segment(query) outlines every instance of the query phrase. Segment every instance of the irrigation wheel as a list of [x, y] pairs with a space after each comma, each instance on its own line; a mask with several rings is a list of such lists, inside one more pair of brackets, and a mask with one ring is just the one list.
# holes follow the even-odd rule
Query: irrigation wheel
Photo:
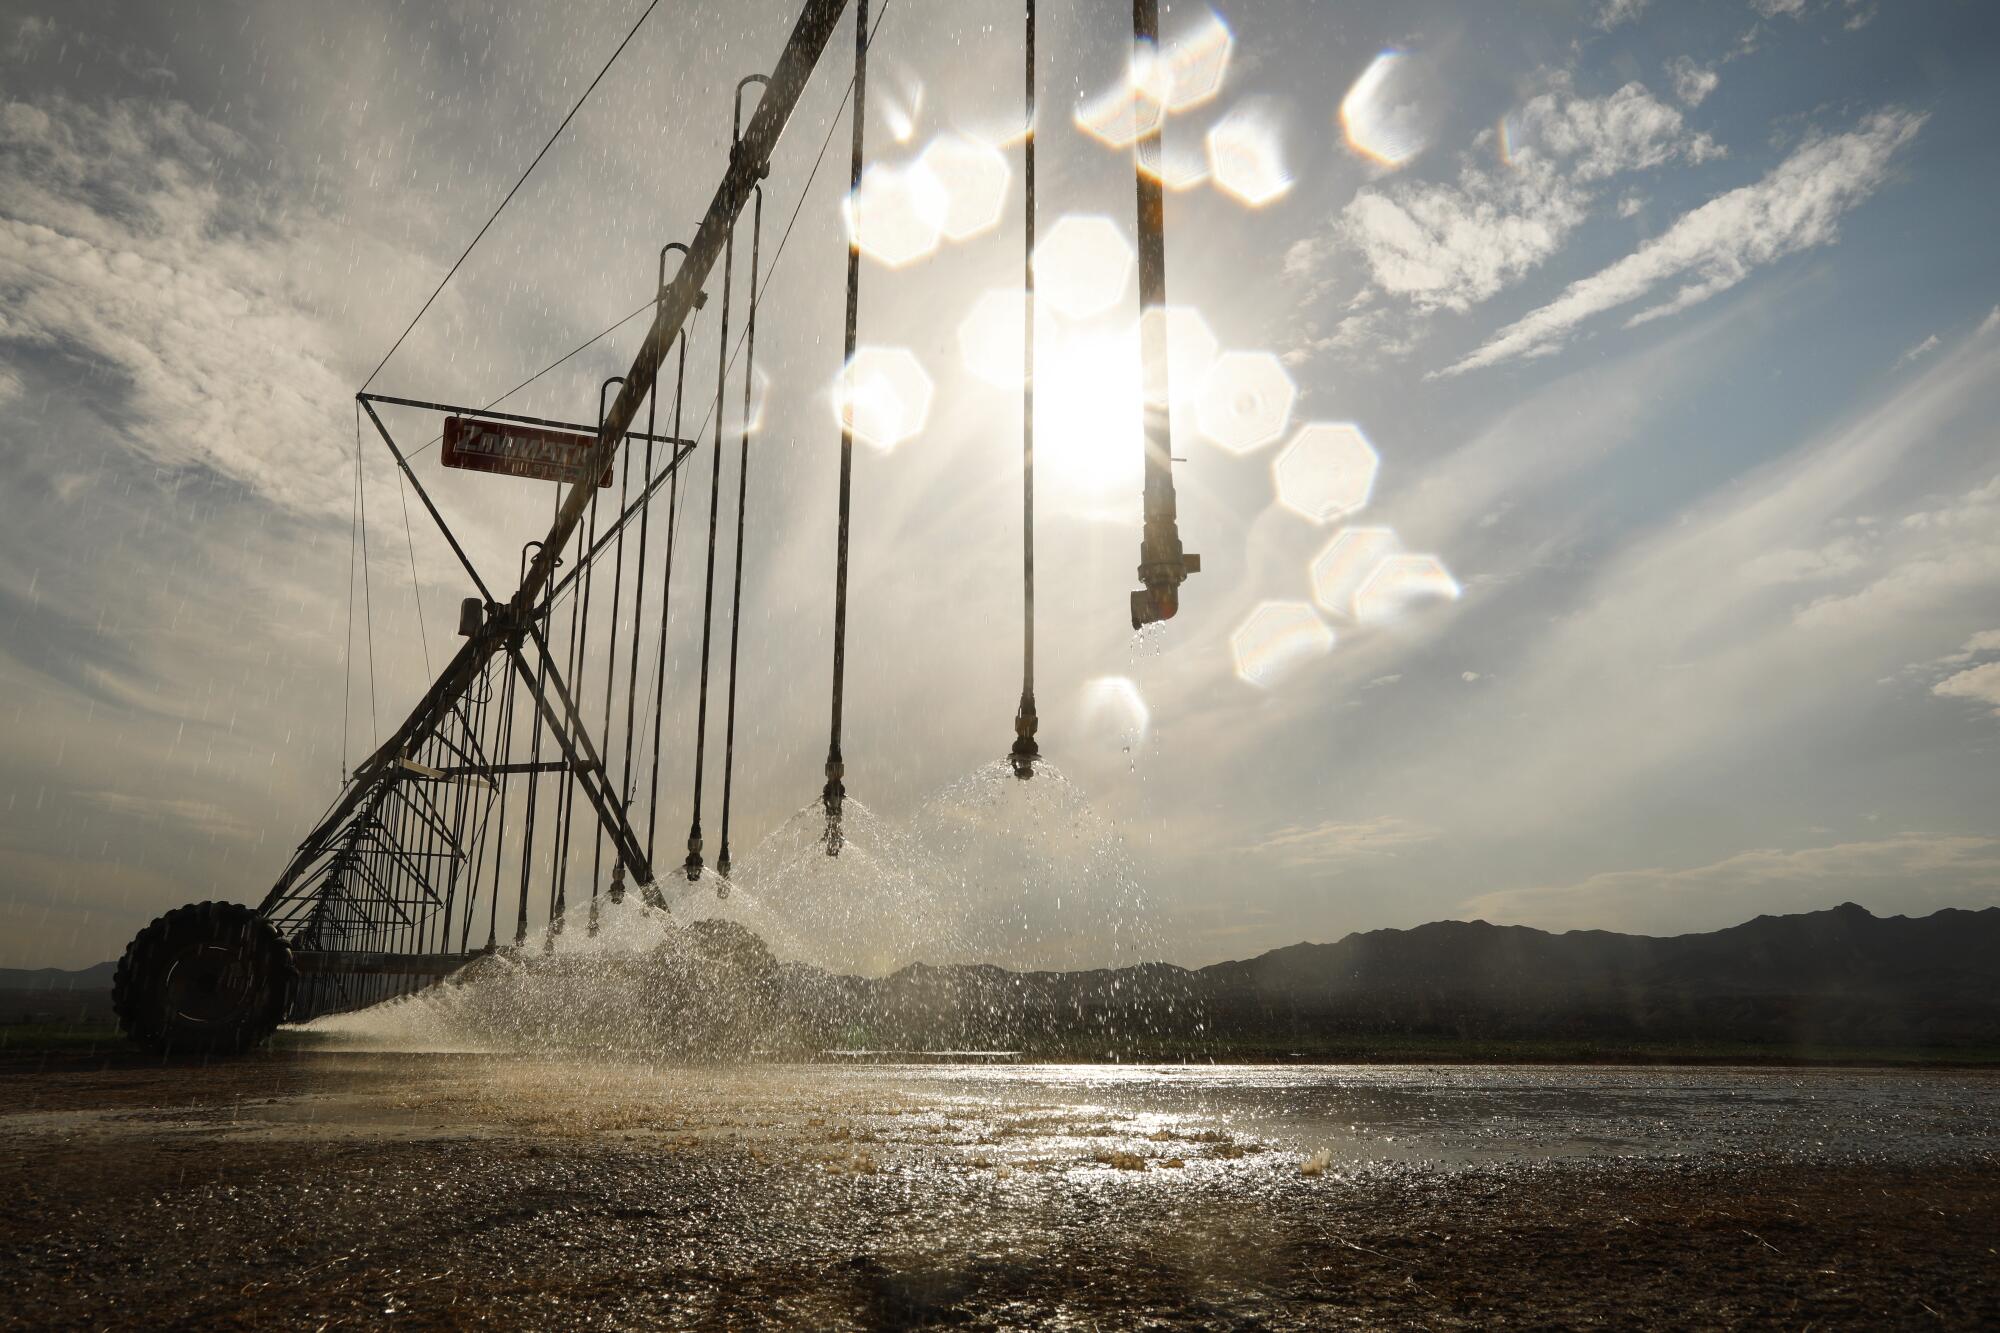
[[245, 905], [221, 902], [206, 902], [177, 908], [154, 920], [130, 943], [114, 974], [113, 1003], [123, 1031], [133, 1040], [175, 1055], [235, 1054], [261, 1044], [284, 1018], [297, 975], [289, 946], [269, 923]]

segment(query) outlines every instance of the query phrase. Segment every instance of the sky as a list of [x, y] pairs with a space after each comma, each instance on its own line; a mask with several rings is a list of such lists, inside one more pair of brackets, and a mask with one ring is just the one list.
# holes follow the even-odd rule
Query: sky
[[[1019, 365], [1022, 213], [1020, 12], [1010, 4], [879, 4], [868, 82], [868, 181], [846, 202], [848, 36], [837, 35], [793, 117], [768, 179], [746, 542], [734, 843], [758, 892], [736, 908], [803, 952], [867, 970], [956, 955], [1031, 966], [1160, 956], [1191, 964], [1442, 918], [1673, 934], [1854, 901], [1885, 915], [2000, 902], [2000, 253], [2000, 15], [1972, 0], [1525, 0], [1515, 3], [1165, 5], [1162, 60], [1135, 62], [1121, 5], [1043, 5], [1037, 139], [1037, 691], [1048, 777], [1017, 791], [997, 778], [1020, 688]], [[639, 15], [637, 3], [6, 4], [0, 28], [0, 966], [82, 966], [113, 956], [148, 918], [188, 900], [259, 900], [350, 767], [392, 729], [451, 650], [464, 575], [355, 414], [353, 395]], [[726, 162], [732, 85], [774, 60], [795, 13], [760, 3], [660, 6], [372, 386], [423, 400], [483, 404], [650, 300], [660, 245], [691, 233]], [[1164, 102], [1171, 412], [1183, 540], [1204, 558], [1173, 623], [1135, 640], [1125, 616], [1138, 540], [1140, 400], [1129, 119]], [[845, 749], [856, 849], [839, 864], [792, 854], [825, 757], [844, 269], [850, 230], [862, 240], [860, 327], [869, 432], [856, 451]], [[521, 544], [546, 529], [548, 487], [438, 467], [433, 448], [416, 468], [489, 582], [509, 587]], [[699, 622], [688, 613], [670, 630], [661, 819], [670, 855], [688, 808]], [[642, 335], [635, 319], [506, 400], [513, 410], [584, 422]], [[708, 426], [690, 476], [708, 479], [720, 272], [691, 334], [686, 429]], [[406, 447], [436, 435], [435, 414], [384, 410]], [[700, 561], [680, 560], [673, 596], [698, 601]], [[357, 447], [371, 543], [360, 579]]]

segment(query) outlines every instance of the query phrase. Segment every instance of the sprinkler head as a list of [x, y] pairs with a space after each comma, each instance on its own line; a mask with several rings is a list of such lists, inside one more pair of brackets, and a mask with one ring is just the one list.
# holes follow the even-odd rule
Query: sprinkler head
[[842, 816], [845, 792], [843, 779], [845, 766], [840, 759], [829, 756], [826, 766], [827, 779], [822, 792], [822, 804], [826, 814], [826, 826], [822, 841], [828, 857], [837, 857], [845, 843], [842, 828]]
[[1015, 776], [1026, 781], [1034, 776], [1034, 767], [1040, 756], [1036, 736], [1038, 720], [1032, 695], [1024, 692], [1015, 720], [1016, 739], [1010, 751], [1010, 760]]
[[702, 840], [698, 831], [691, 833], [688, 843], [688, 854], [683, 867], [687, 880], [692, 884], [700, 879], [704, 864], [701, 853], [702, 847]]
[[1147, 517], [1136, 576], [1144, 587], [1130, 594], [1131, 623], [1135, 631], [1149, 624], [1173, 618], [1178, 612], [1178, 587], [1191, 575], [1201, 571], [1201, 556], [1183, 551], [1175, 522], [1170, 512], [1163, 517]]
[[1031, 737], [1018, 740], [1010, 752], [1010, 761], [1015, 776], [1021, 780], [1031, 779], [1034, 775], [1034, 766], [1039, 758], [1039, 752]]

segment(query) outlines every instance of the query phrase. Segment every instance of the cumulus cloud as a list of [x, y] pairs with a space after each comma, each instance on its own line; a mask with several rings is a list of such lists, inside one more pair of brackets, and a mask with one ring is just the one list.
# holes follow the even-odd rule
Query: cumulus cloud
[[1714, 68], [1699, 65], [1690, 57], [1682, 55], [1669, 62], [1667, 68], [1677, 98], [1691, 107], [1699, 105], [1719, 86], [1720, 76]]
[[1667, 283], [1682, 279], [1680, 289], [1629, 318], [1627, 328], [1676, 313], [1737, 285], [1760, 265], [1835, 240], [1839, 217], [1872, 195], [1886, 177], [1894, 152], [1912, 139], [1927, 118], [1920, 114], [1891, 108], [1872, 115], [1851, 133], [1809, 140], [1760, 181], [1725, 193], [1683, 216], [1664, 233], [1600, 272], [1571, 284], [1556, 300], [1513, 322], [1444, 373], [1450, 374], [1552, 352], [1590, 318], [1651, 296]]
[[1971, 699], [1991, 706], [1995, 715], [2000, 717], [2000, 662], [1991, 662], [1959, 672], [1934, 686], [1933, 693], [1940, 697]]
[[1602, 0], [1594, 20], [1595, 26], [1604, 31], [1608, 31], [1636, 19], [1648, 5], [1649, 0]]
[[1507, 124], [1507, 165], [1468, 165], [1454, 184], [1400, 184], [1384, 190], [1363, 190], [1344, 210], [1337, 233], [1360, 252], [1375, 287], [1402, 299], [1418, 310], [1466, 310], [1493, 296], [1553, 255], [1590, 213], [1598, 184], [1620, 174], [1656, 168], [1676, 159], [1698, 163], [1721, 152], [1709, 135], [1689, 131], [1680, 113], [1634, 82], [1603, 98], [1576, 97], [1565, 87], [1534, 98]]

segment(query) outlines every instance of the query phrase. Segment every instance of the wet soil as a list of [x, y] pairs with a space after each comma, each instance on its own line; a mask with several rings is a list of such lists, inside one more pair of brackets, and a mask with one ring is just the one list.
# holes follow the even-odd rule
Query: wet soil
[[1995, 1326], [2000, 1318], [2000, 1173], [1987, 1118], [1999, 1081], [1937, 1089], [1897, 1073], [1863, 1090], [1883, 1108], [1929, 1098], [1926, 1138], [1865, 1152], [1783, 1140], [1791, 1108], [1728, 1152], [1654, 1151], [1628, 1136], [1612, 1149], [1431, 1154], [1432, 1141], [1367, 1148], [1368, 1131], [1332, 1147], [1262, 1119], [1211, 1073], [1197, 1095], [1161, 1101], [1151, 1081], [802, 1069], [656, 1069], [503, 1058], [293, 1053], [209, 1067], [23, 1058], [0, 1068], [0, 1327], [311, 1328], [401, 1324], [414, 1327], [1247, 1328], [1570, 1326]]

